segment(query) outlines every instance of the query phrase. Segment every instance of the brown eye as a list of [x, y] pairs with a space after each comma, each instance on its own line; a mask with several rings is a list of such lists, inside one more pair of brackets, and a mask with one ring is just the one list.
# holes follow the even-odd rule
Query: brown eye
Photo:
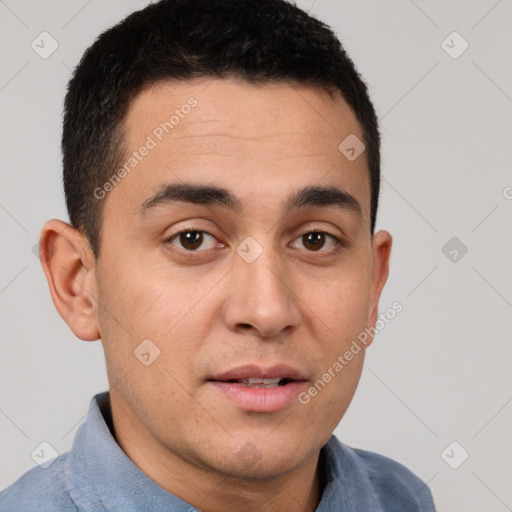
[[302, 236], [303, 243], [306, 248], [311, 249], [315, 251], [321, 249], [325, 243], [325, 233], [317, 232], [312, 232], [306, 234]]
[[303, 234], [296, 240], [300, 240], [302, 244], [305, 249], [311, 252], [328, 252], [328, 250], [321, 251], [329, 240], [331, 240], [331, 248], [342, 244], [340, 242], [337, 238], [330, 234], [322, 231], [313, 231]]
[[198, 248], [202, 246], [205, 241], [209, 238], [213, 240], [215, 239], [212, 236], [204, 231], [196, 230], [188, 230], [177, 233], [166, 241], [172, 245], [176, 245], [172, 242], [177, 241], [181, 244], [177, 247], [188, 251], [197, 251]]

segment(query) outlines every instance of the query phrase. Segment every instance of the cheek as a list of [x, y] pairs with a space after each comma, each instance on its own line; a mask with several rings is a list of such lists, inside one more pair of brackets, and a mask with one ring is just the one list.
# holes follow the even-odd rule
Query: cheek
[[[340, 345], [339, 350], [335, 349], [325, 358], [325, 364], [321, 366], [317, 377], [305, 391], [299, 395], [299, 401], [304, 410], [304, 415], [307, 419], [308, 430], [318, 437], [318, 432], [325, 432], [327, 441], [333, 431], [342, 419], [350, 404], [355, 393], [361, 374], [364, 357], [364, 350], [362, 350], [349, 361], [342, 359], [348, 347]], [[337, 357], [341, 357], [342, 364]]]
[[134, 266], [125, 265], [104, 278], [99, 289], [101, 304], [98, 316], [109, 376], [109, 380], [126, 402], [131, 405], [132, 410], [140, 411], [156, 425], [164, 421], [161, 411], [171, 402], [188, 408], [190, 397], [184, 390], [189, 388], [194, 359], [200, 349], [202, 336], [193, 325], [197, 296], [205, 293], [198, 284], [190, 286], [186, 281], [175, 276], [166, 276], [157, 269], [136, 272]]
[[303, 313], [315, 318], [318, 325], [322, 325], [326, 335], [335, 345], [360, 333], [368, 324], [371, 301], [371, 278], [369, 266], [364, 264], [348, 265], [341, 267], [328, 275], [324, 275], [320, 281], [309, 276], [300, 278], [300, 296], [306, 307]]
[[[124, 362], [122, 367], [128, 369], [135, 367], [137, 372], [143, 369], [148, 370], [136, 358], [134, 352], [144, 340], [149, 349], [141, 353], [150, 352], [150, 359], [157, 354], [153, 367], [167, 368], [178, 377], [193, 365], [194, 359], [199, 351], [211, 325], [206, 316], [208, 312], [205, 308], [206, 300], [202, 301], [219, 276], [204, 276], [200, 279], [184, 269], [172, 269], [162, 264], [141, 266], [126, 263], [107, 274], [103, 274], [99, 295], [102, 306], [99, 312], [100, 331], [103, 339], [108, 341], [105, 352], [112, 352], [112, 362], [118, 365], [121, 358]], [[152, 372], [147, 371], [140, 378], [151, 378]]]
[[101, 292], [104, 303], [118, 314], [133, 337], [153, 337], [161, 338], [165, 337], [193, 307], [198, 295], [204, 294], [204, 289], [207, 284], [187, 275], [186, 270], [180, 269], [176, 270], [161, 264], [141, 263], [135, 260], [131, 264], [126, 261], [123, 265], [111, 266], [112, 270], [105, 277]]
[[336, 425], [344, 414], [353, 396], [361, 374], [364, 358], [365, 346], [359, 342], [358, 337], [368, 325], [371, 285], [368, 263], [362, 258], [358, 261], [354, 260], [339, 268], [317, 286], [313, 286], [316, 280], [303, 279], [301, 293], [304, 301], [303, 320], [310, 323], [309, 329], [313, 334], [314, 346], [311, 347], [311, 354], [318, 356], [317, 373], [315, 382], [304, 399], [310, 401], [311, 415], [325, 418], [330, 425]]

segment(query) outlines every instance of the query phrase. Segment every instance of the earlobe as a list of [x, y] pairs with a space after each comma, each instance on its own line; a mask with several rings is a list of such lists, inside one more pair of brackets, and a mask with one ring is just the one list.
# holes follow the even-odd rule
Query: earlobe
[[372, 253], [373, 257], [372, 274], [372, 293], [370, 310], [369, 315], [369, 326], [374, 327], [378, 318], [378, 309], [380, 296], [388, 277], [389, 271], [389, 265], [392, 243], [392, 238], [389, 232], [382, 230], [374, 235], [372, 243]]
[[97, 340], [100, 336], [97, 319], [97, 290], [95, 276], [95, 259], [86, 238], [82, 233], [63, 221], [53, 219], [46, 222], [41, 232], [39, 245], [41, 263], [46, 276], [54, 305], [61, 316], [77, 337], [87, 341]]

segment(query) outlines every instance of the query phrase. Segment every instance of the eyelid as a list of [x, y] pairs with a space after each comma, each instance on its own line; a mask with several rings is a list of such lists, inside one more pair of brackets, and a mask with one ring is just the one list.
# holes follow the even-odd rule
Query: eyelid
[[301, 227], [298, 232], [301, 233], [297, 236], [312, 232], [319, 232], [324, 233], [332, 237], [336, 240], [343, 245], [347, 245], [348, 243], [345, 233], [339, 228], [337, 230], [331, 229], [317, 223], [306, 225], [306, 227]]
[[[344, 239], [319, 226], [311, 226], [305, 229], [301, 229], [300, 233], [294, 238], [293, 242], [305, 235], [311, 233], [321, 233], [330, 237], [331, 237], [335, 244], [335, 247], [330, 250], [322, 250], [322, 248], [317, 251], [305, 251], [313, 254], [317, 253], [319, 254], [326, 253], [327, 255], [336, 253], [347, 245]], [[207, 230], [192, 226], [180, 230], [165, 238], [163, 242], [172, 245], [171, 242], [181, 234], [194, 231], [205, 234], [216, 240], [218, 238]], [[189, 250], [173, 246], [178, 251], [186, 255], [192, 255], [196, 253], [206, 252], [208, 249]], [[227, 245], [220, 241], [220, 245], [224, 247]]]

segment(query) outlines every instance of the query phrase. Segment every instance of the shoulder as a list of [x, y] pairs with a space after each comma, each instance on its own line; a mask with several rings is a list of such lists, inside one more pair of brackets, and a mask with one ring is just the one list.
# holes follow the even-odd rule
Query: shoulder
[[366, 466], [369, 478], [374, 487], [375, 493], [379, 501], [384, 505], [388, 504], [392, 502], [398, 510], [408, 511], [429, 512], [435, 512], [433, 500], [431, 492], [427, 484], [406, 467], [400, 463], [383, 455], [359, 449], [351, 449], [362, 462]]
[[68, 453], [59, 456], [48, 468], [44, 469], [38, 466], [29, 470], [21, 476], [12, 484], [0, 492], [0, 512], [56, 512], [74, 512], [78, 510], [70, 497], [64, 472]]
[[347, 446], [334, 437], [331, 441], [331, 446], [338, 459], [346, 461], [341, 463], [340, 467], [350, 467], [352, 476], [360, 480], [359, 485], [364, 492], [372, 495], [374, 502], [378, 503], [382, 511], [399, 510], [403, 512], [436, 512], [431, 492], [427, 484], [401, 463], [382, 455], [372, 452]]

